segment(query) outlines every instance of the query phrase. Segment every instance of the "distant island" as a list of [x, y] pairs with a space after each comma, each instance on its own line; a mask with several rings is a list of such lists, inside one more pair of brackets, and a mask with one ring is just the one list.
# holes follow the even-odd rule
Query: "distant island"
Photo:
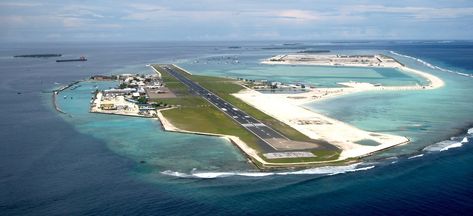
[[61, 54], [27, 54], [25, 55], [16, 55], [13, 57], [18, 58], [43, 58], [56, 57], [60, 57], [63, 55]]
[[331, 51], [329, 50], [303, 50], [298, 52], [299, 53], [306, 53], [311, 54], [324, 53], [328, 53]]

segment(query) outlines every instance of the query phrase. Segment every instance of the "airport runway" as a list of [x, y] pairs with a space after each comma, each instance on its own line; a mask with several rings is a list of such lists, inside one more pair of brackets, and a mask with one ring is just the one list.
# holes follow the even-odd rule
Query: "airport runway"
[[265, 150], [274, 151], [278, 150], [275, 146], [275, 144], [279, 144], [283, 145], [291, 141], [286, 137], [253, 117], [242, 111], [213, 93], [183, 75], [176, 70], [181, 70], [171, 65], [160, 65], [161, 68], [189, 87], [189, 89], [193, 91], [197, 94], [201, 96], [220, 110], [226, 114], [235, 121], [253, 134], [261, 140], [260, 144], [266, 144], [266, 147], [262, 146]]

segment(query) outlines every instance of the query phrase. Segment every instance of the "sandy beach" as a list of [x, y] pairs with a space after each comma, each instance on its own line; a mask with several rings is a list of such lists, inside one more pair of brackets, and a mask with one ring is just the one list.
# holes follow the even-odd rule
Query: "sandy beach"
[[437, 77], [428, 73], [417, 70], [403, 66], [398, 69], [409, 73], [413, 73], [420, 76], [424, 78], [429, 83], [426, 85], [417, 85], [395, 86], [387, 86], [377, 85], [369, 83], [363, 82], [354, 82], [352, 81], [336, 83], [345, 87], [335, 88], [316, 88], [310, 89], [306, 92], [301, 93], [292, 95], [282, 94], [280, 96], [293, 101], [290, 103], [294, 103], [299, 105], [331, 98], [354, 93], [369, 91], [402, 91], [425, 90], [430, 90], [440, 88], [445, 85], [444, 81]]
[[[331, 58], [338, 58], [337, 55], [314, 55], [310, 54], [299, 55], [292, 54], [288, 55], [278, 55], [269, 59], [263, 60], [261, 64], [282, 65], [303, 65], [326, 66], [333, 66], [342, 67], [346, 66], [355, 67], [364, 67], [368, 68], [372, 67], [389, 68], [397, 69], [403, 72], [417, 75], [423, 78], [427, 81], [427, 85], [386, 86], [376, 85], [371, 83], [350, 81], [337, 83], [338, 84], [345, 87], [335, 88], [317, 88], [311, 89], [307, 92], [285, 97], [288, 99], [292, 99], [292, 103], [301, 104], [335, 97], [348, 94], [366, 91], [387, 90], [391, 91], [418, 90], [428, 90], [440, 88], [445, 85], [444, 81], [433, 75], [419, 70], [410, 68], [400, 63], [396, 60], [390, 57], [382, 55], [374, 55], [370, 58], [366, 57], [359, 57], [363, 60], [363, 64], [359, 61], [350, 61], [346, 62], [346, 58], [342, 59], [345, 61], [335, 61]], [[284, 97], [283, 93], [280, 97]]]
[[[246, 89], [238, 93], [233, 95], [265, 113], [283, 122], [311, 138], [324, 140], [338, 147], [342, 150], [339, 160], [354, 158], [365, 156], [384, 149], [403, 144], [408, 143], [409, 139], [406, 137], [382, 133], [376, 133], [359, 129], [346, 123], [328, 117], [305, 108], [302, 105], [306, 103], [358, 92], [380, 90], [394, 91], [411, 90], [427, 90], [439, 88], [445, 85], [441, 79], [428, 73], [406, 67], [395, 61], [390, 61], [386, 64], [376, 64], [376, 67], [388, 67], [397, 68], [408, 73], [413, 73], [426, 79], [428, 83], [427, 85], [391, 86], [382, 86], [369, 83], [354, 82], [350, 82], [337, 83], [345, 87], [338, 88], [317, 88], [311, 89], [307, 92], [298, 94], [264, 94], [254, 90]], [[269, 61], [262, 62], [266, 64], [298, 64], [294, 61], [283, 62], [281, 61]], [[366, 67], [366, 63], [358, 66]], [[319, 64], [313, 63], [313, 65], [321, 65]], [[338, 64], [340, 66], [348, 66]]]
[[[325, 116], [307, 109], [295, 103], [292, 99], [288, 99], [286, 94], [265, 94], [252, 90], [244, 90], [244, 91], [233, 95], [267, 114], [290, 126], [313, 139], [321, 139], [339, 147], [342, 151], [339, 160], [350, 158], [360, 157], [380, 150], [408, 142], [408, 138], [404, 137], [387, 134], [375, 133], [362, 130], [340, 121]], [[369, 146], [356, 143], [362, 142], [367, 140], [373, 141], [378, 144], [375, 146]]]
[[[330, 62], [339, 66], [374, 67], [382, 67], [395, 68], [404, 72], [415, 74], [423, 78], [427, 81], [425, 85], [385, 86], [363, 82], [356, 82], [350, 81], [337, 83], [344, 87], [334, 88], [311, 88], [306, 92], [295, 94], [264, 94], [253, 89], [247, 88], [233, 95], [268, 115], [286, 124], [313, 139], [324, 140], [336, 146], [342, 150], [340, 156], [336, 161], [346, 160], [352, 158], [360, 158], [385, 149], [408, 143], [409, 139], [406, 137], [389, 134], [365, 131], [348, 124], [313, 111], [302, 106], [307, 103], [359, 92], [370, 91], [397, 91], [414, 90], [418, 91], [429, 90], [439, 88], [445, 85], [441, 79], [431, 74], [421, 71], [406, 67], [397, 61], [387, 56], [355, 56], [363, 59], [362, 63], [351, 62], [347, 65], [340, 62]], [[232, 142], [250, 158], [265, 166], [281, 166], [281, 164], [267, 162], [253, 149], [237, 137], [220, 134], [201, 133], [197, 132], [182, 130], [176, 127], [170, 122], [158, 111], [158, 118], [161, 120], [164, 130], [215, 136], [220, 136]], [[271, 61], [267, 60], [261, 63], [268, 64], [299, 64], [292, 56], [290, 61]], [[320, 162], [289, 163], [283, 165], [307, 165], [321, 163]], [[317, 62], [304, 61], [302, 64], [308, 64], [317, 65]], [[344, 57], [340, 60], [346, 61], [352, 57]], [[319, 62], [319, 65], [325, 65], [327, 62]], [[321, 61], [327, 61], [326, 57]], [[323, 161], [324, 164], [331, 161]], [[289, 56], [285, 55], [282, 57], [286, 58]], [[307, 55], [304, 55], [308, 60]]]

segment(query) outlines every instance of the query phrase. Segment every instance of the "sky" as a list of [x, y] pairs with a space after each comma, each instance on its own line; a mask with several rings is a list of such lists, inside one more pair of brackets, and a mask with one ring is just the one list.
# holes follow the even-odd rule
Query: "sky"
[[0, 0], [0, 42], [69, 41], [165, 41], [262, 40], [469, 40], [473, 39], [473, 0], [450, 0], [446, 1], [426, 0], [375, 0], [342, 1], [332, 0], [209, 0], [163, 0], [159, 1], [143, 0], [130, 1], [118, 0], [83, 0], [79, 1], [63, 0], [24, 1]]

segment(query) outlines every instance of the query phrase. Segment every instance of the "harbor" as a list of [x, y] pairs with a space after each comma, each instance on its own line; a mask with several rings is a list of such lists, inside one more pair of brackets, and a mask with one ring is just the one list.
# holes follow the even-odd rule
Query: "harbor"
[[68, 114], [62, 110], [61, 109], [58, 104], [57, 102], [57, 98], [60, 93], [65, 90], [70, 88], [75, 85], [81, 82], [82, 81], [75, 81], [61, 87], [58, 89], [52, 91], [52, 102], [54, 109], [58, 112], [64, 114]]

